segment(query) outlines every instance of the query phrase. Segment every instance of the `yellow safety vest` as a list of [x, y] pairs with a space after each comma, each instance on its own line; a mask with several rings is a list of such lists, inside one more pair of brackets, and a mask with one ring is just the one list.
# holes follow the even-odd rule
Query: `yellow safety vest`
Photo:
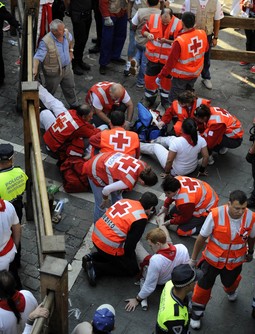
[[26, 186], [26, 182], [28, 178], [27, 176], [21, 168], [17, 167], [12, 167], [11, 169], [0, 171], [0, 198], [1, 198], [8, 201], [12, 201], [23, 194], [25, 190]]
[[172, 281], [168, 281], [165, 285], [165, 286], [161, 295], [160, 302], [159, 310], [157, 320], [158, 325], [162, 330], [166, 331], [168, 330], [165, 324], [168, 321], [175, 321], [180, 320], [184, 321], [184, 326], [187, 326], [189, 322], [189, 318], [188, 309], [186, 306], [182, 306], [174, 300], [171, 296], [171, 291], [173, 287], [173, 285]]

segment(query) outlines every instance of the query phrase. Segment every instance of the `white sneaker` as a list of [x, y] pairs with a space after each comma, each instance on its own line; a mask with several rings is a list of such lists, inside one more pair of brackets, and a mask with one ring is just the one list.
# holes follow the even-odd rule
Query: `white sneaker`
[[130, 70], [130, 65], [131, 67], [130, 61], [127, 61], [125, 67], [124, 71], [124, 75], [128, 77], [129, 76], [131, 75]]
[[191, 318], [190, 321], [190, 327], [193, 329], [200, 329], [201, 325], [201, 320], [195, 320]]
[[131, 74], [135, 76], [136, 75], [138, 74], [138, 64], [136, 60], [136, 59], [133, 58], [130, 63], [131, 66], [129, 71], [130, 71]]
[[219, 150], [219, 154], [222, 155], [226, 154], [228, 152], [228, 148], [227, 147], [223, 147]]
[[203, 79], [202, 82], [203, 84], [206, 88], [211, 90], [212, 88], [212, 84], [210, 79]]
[[234, 293], [230, 294], [227, 294], [228, 300], [231, 302], [237, 301], [236, 300], [238, 296], [238, 290], [235, 290]]
[[212, 165], [216, 162], [215, 161], [212, 155], [210, 155], [208, 161], [208, 165]]

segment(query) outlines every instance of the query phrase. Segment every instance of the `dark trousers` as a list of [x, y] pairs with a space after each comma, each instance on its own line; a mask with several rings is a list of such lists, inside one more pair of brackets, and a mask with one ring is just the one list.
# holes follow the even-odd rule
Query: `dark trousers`
[[230, 138], [225, 135], [223, 135], [223, 138], [220, 144], [216, 146], [211, 150], [217, 152], [224, 147], [232, 149], [239, 147], [241, 144], [243, 139], [241, 138]]
[[91, 24], [92, 20], [92, 13], [93, 12], [89, 11], [83, 13], [74, 11], [72, 11], [71, 16], [71, 21], [72, 19], [74, 38], [75, 42], [74, 47], [74, 57], [73, 64], [78, 64], [82, 62], [84, 50], [88, 39]]
[[99, 9], [99, 0], [93, 0], [92, 3], [92, 8], [94, 12], [94, 16], [96, 24], [97, 40], [97, 44], [95, 44], [99, 47], [101, 46], [102, 30], [103, 26], [102, 17], [101, 13]]
[[212, 37], [212, 33], [211, 35], [207, 35], [208, 45], [209, 43], [209, 48], [207, 52], [205, 52], [204, 59], [204, 66], [201, 75], [203, 79], [211, 79], [210, 70], [209, 72], [210, 66], [210, 59], [211, 49]]
[[203, 276], [198, 282], [199, 287], [203, 288], [204, 289], [210, 289], [214, 286], [217, 276], [220, 275], [220, 278], [222, 283], [225, 288], [228, 288], [232, 286], [235, 282], [237, 278], [240, 274], [242, 270], [242, 265], [239, 266], [232, 270], [228, 270], [225, 266], [223, 269], [219, 269], [211, 265], [206, 261], [203, 261], [201, 265], [201, 269], [203, 272]]
[[187, 90], [194, 91], [194, 85], [197, 79], [198, 78], [196, 78], [189, 80], [178, 78], [173, 77], [172, 80], [171, 88], [169, 93], [169, 97], [168, 97], [170, 105], [171, 105], [173, 101], [177, 99], [179, 94]]
[[246, 51], [255, 51], [255, 30], [245, 30], [246, 40]]
[[109, 64], [112, 59], [119, 59], [126, 39], [127, 31], [127, 14], [125, 14], [121, 17], [111, 17], [114, 24], [113, 26], [107, 26], [103, 25], [102, 36], [99, 63], [100, 65], [105, 66]]
[[[198, 217], [192, 216], [192, 218], [188, 221], [185, 223], [178, 225], [177, 231], [178, 235], [182, 236], [186, 236], [190, 235], [199, 234], [199, 233], [204, 222], [206, 218], [205, 216]], [[179, 214], [178, 210], [177, 209], [175, 205], [170, 211], [170, 216], [174, 216], [175, 214]]]
[[4, 62], [2, 52], [2, 42], [3, 42], [1, 38], [0, 41], [0, 83], [4, 81], [5, 75]]
[[139, 272], [139, 268], [137, 262], [135, 252], [129, 256], [116, 256], [110, 255], [104, 252], [97, 247], [97, 252], [92, 254], [93, 263], [95, 271], [97, 277], [104, 276], [135, 276]]

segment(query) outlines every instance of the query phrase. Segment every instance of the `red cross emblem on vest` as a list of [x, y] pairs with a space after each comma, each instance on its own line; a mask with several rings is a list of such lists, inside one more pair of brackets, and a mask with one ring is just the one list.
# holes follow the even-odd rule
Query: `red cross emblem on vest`
[[192, 56], [195, 56], [199, 54], [201, 49], [202, 49], [203, 43], [203, 41], [201, 40], [199, 40], [198, 36], [194, 36], [196, 37], [191, 38], [191, 42], [192, 43], [188, 44], [188, 51], [194, 55]]
[[110, 135], [110, 144], [113, 145], [114, 149], [114, 151], [118, 151], [125, 152], [125, 149], [128, 147], [130, 147], [131, 138], [127, 136], [126, 135], [125, 131], [116, 131], [115, 135]]
[[52, 126], [53, 131], [55, 132], [59, 131], [57, 132], [62, 132], [63, 130], [67, 128], [67, 122], [69, 121], [64, 113], [63, 115], [59, 115], [55, 122]]
[[188, 189], [188, 192], [196, 192], [196, 191], [200, 186], [199, 182], [193, 179], [189, 178], [183, 178], [183, 180], [181, 182], [182, 186], [187, 189]]
[[125, 157], [121, 157], [118, 162], [119, 164], [119, 170], [124, 172], [128, 174], [131, 171], [135, 173], [138, 169], [140, 167], [140, 163], [139, 165], [138, 160], [129, 156]]
[[120, 201], [116, 203], [109, 209], [109, 215], [113, 218], [117, 217], [115, 216], [122, 217], [127, 214], [130, 208], [132, 207], [130, 203], [126, 201], [127, 202], [120, 202]]

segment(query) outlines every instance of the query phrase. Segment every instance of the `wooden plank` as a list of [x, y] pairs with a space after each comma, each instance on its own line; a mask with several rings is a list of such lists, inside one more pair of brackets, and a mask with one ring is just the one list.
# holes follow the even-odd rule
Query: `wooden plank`
[[67, 266], [68, 264], [66, 260], [52, 257], [50, 256], [46, 256], [45, 260], [40, 270], [41, 292], [43, 298], [47, 295], [48, 291], [54, 291], [54, 310], [52, 315], [51, 315], [49, 327], [55, 333], [60, 334], [64, 334], [68, 333], [68, 281]]
[[245, 51], [233, 50], [213, 49], [211, 51], [211, 59], [218, 60], [238, 61], [245, 61], [251, 63], [255, 62], [255, 52]]
[[247, 29], [254, 30], [255, 28], [255, 19], [251, 18], [241, 18], [229, 16], [225, 16], [221, 21], [220, 27], [223, 28], [234, 28]]
[[[255, 30], [255, 18], [242, 18], [229, 16], [225, 16], [220, 22], [220, 28], [235, 28], [246, 29]], [[173, 14], [175, 15], [175, 16], [181, 19], [182, 14], [177, 12]]]

